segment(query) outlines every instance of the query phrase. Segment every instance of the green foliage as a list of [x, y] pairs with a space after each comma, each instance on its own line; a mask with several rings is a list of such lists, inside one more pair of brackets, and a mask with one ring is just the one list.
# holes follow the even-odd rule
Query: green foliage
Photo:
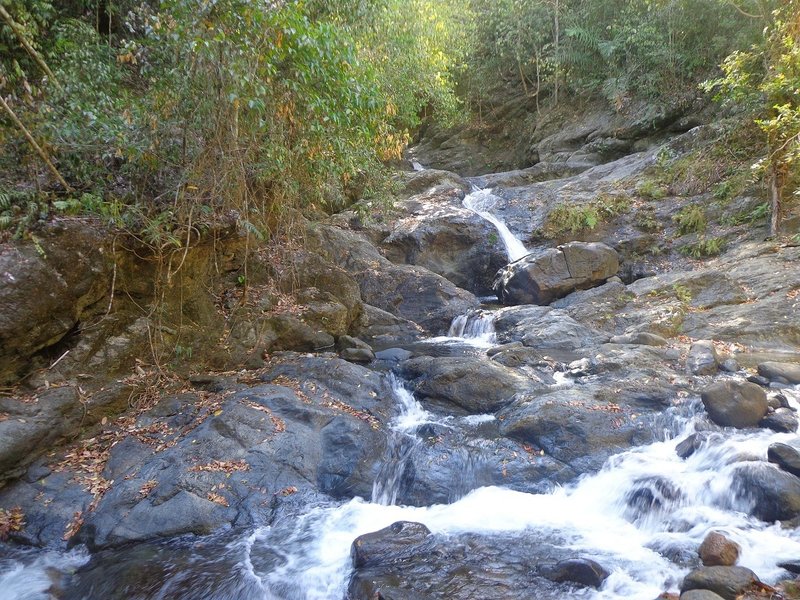
[[[115, 25], [110, 32], [100, 27], [100, 4], [76, 0], [55, 9], [45, 0], [13, 1], [8, 5], [51, 66], [62, 86], [38, 95], [27, 80], [38, 75], [10, 32], [0, 28], [0, 46], [3, 68], [7, 81], [16, 85], [9, 100], [79, 194], [55, 200], [54, 209], [69, 214], [97, 213], [136, 232], [158, 248], [175, 246], [185, 237], [180, 231], [235, 214], [244, 230], [260, 239], [294, 208], [332, 212], [363, 198], [362, 207], [389, 197], [384, 161], [397, 158], [424, 114], [434, 112], [443, 119], [456, 119], [459, 109], [450, 75], [463, 55], [463, 3], [456, 0], [440, 3], [427, 0], [359, 0], [268, 3], [251, 0], [164, 0], [146, 3], [116, 2], [109, 5]], [[19, 164], [29, 150], [18, 132], [6, 128], [0, 132], [5, 148], [20, 155], [7, 160]]]
[[725, 240], [720, 237], [706, 238], [702, 238], [698, 241], [681, 248], [681, 253], [696, 259], [714, 256], [721, 254], [724, 250], [726, 246]]
[[726, 217], [722, 219], [722, 222], [729, 225], [736, 226], [746, 224], [754, 224], [758, 222], [766, 220], [770, 213], [770, 206], [768, 202], [763, 202], [751, 210], [746, 210]]
[[631, 97], [672, 97], [677, 89], [691, 87], [694, 81], [736, 48], [745, 47], [759, 39], [760, 25], [727, 2], [702, 0], [594, 0], [533, 2], [528, 0], [471, 0], [476, 19], [473, 49], [468, 58], [471, 69], [479, 71], [483, 80], [495, 80], [498, 74], [506, 80], [517, 80], [529, 95], [552, 94], [558, 81], [570, 91], [602, 94], [614, 105], [621, 109]]
[[660, 183], [651, 179], [644, 180], [637, 186], [636, 191], [642, 198], [650, 200], [659, 200], [664, 198], [667, 194], [665, 187]]
[[681, 303], [686, 304], [690, 303], [692, 299], [692, 294], [690, 289], [684, 285], [677, 283], [673, 285], [673, 292], [675, 296]]
[[593, 230], [596, 226], [630, 210], [630, 198], [624, 195], [617, 195], [601, 193], [596, 200], [586, 204], [571, 205], [564, 203], [557, 204], [547, 216], [544, 228], [544, 236], [552, 238], [568, 233], [574, 234], [587, 230]]
[[692, 233], [701, 233], [706, 230], [707, 222], [705, 214], [702, 208], [697, 205], [694, 204], [683, 207], [673, 218], [677, 226], [679, 235], [684, 235]]
[[707, 91], [715, 91], [717, 100], [746, 108], [762, 132], [767, 146], [766, 156], [753, 165], [754, 173], [763, 176], [770, 189], [772, 212], [771, 228], [774, 234], [780, 222], [784, 200], [796, 201], [800, 191], [800, 110], [800, 0], [787, 0], [778, 4], [774, 11], [761, 13], [765, 36], [763, 41], [746, 51], [733, 51], [722, 64], [723, 77], [706, 82], [704, 86]]

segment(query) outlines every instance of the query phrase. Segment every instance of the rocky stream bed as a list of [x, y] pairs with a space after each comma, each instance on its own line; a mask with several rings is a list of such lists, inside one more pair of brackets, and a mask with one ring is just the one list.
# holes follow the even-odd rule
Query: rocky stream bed
[[[668, 148], [675, 154], [703, 139], [701, 127], [675, 137], [633, 144], [612, 161], [577, 144], [573, 154], [526, 169], [465, 179], [451, 172], [427, 168], [404, 176], [405, 191], [395, 210], [366, 223], [354, 212], [304, 226], [305, 245], [280, 264], [271, 256], [249, 256], [249, 297], [239, 289], [243, 244], [232, 231], [190, 252], [159, 289], [146, 283], [158, 268], [138, 250], [98, 238], [91, 222], [54, 222], [34, 245], [9, 247], [0, 252], [2, 377], [9, 390], [0, 401], [0, 599], [323, 599], [680, 598], [684, 600], [799, 597], [794, 577], [800, 570], [800, 452], [800, 248], [771, 239], [748, 223], [729, 226], [727, 250], [717, 258], [697, 262], [675, 252], [683, 241], [670, 220], [686, 200], [634, 201], [630, 211], [575, 239], [545, 239], [539, 234], [555, 201], [576, 203], [634, 188], [640, 175]], [[210, 369], [166, 376], [146, 357], [156, 334], [183, 349], [171, 358], [203, 357]], [[145, 304], [154, 297], [174, 297], [182, 289], [181, 301], [157, 313]], [[663, 228], [637, 227], [638, 216], [657, 213]], [[179, 321], [196, 333], [181, 335]]]

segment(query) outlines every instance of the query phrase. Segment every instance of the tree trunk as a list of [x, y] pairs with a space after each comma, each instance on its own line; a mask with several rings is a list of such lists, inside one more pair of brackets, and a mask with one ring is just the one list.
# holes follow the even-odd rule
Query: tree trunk
[[771, 204], [770, 235], [773, 236], [777, 235], [781, 224], [781, 214], [782, 204], [781, 200], [783, 184], [783, 178], [779, 168], [775, 165], [771, 165], [769, 172], [769, 181]]

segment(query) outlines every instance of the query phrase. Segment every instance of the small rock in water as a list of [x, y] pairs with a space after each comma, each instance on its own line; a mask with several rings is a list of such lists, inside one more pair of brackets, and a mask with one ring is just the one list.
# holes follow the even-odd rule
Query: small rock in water
[[396, 362], [401, 362], [409, 359], [413, 354], [409, 351], [401, 348], [389, 348], [375, 353], [375, 357], [380, 360]]
[[780, 443], [775, 443], [769, 446], [767, 455], [769, 462], [777, 465], [780, 469], [796, 476], [800, 478], [800, 451], [786, 444]]
[[766, 378], [759, 375], [751, 375], [747, 377], [747, 381], [758, 385], [764, 387], [769, 387], [770, 382]]
[[773, 412], [765, 416], [759, 423], [759, 427], [770, 429], [779, 433], [787, 433], [796, 432], [798, 425], [798, 417], [794, 412], [787, 408], [778, 408]]
[[800, 384], [800, 364], [792, 363], [770, 362], [766, 362], [758, 365], [758, 371], [759, 375], [771, 381], [787, 384]]
[[722, 566], [712, 566], [699, 568], [689, 573], [684, 579], [681, 586], [682, 598], [687, 591], [694, 590], [706, 590], [716, 594], [725, 600], [736, 600], [737, 597], [751, 589], [759, 580], [753, 571], [744, 567]]
[[592, 587], [598, 589], [609, 575], [608, 571], [598, 563], [591, 559], [570, 559], [559, 562], [553, 566], [543, 568], [541, 574], [546, 578], [556, 583], [574, 583], [586, 587]]
[[720, 365], [720, 369], [726, 372], [732, 373], [736, 373], [740, 370], [740, 366], [737, 361], [733, 358], [726, 358]]
[[381, 530], [359, 536], [351, 545], [351, 555], [353, 566], [357, 569], [385, 564], [390, 561], [397, 562], [403, 558], [415, 554], [418, 546], [430, 535], [430, 531], [424, 524], [406, 521], [399, 521]]
[[780, 562], [777, 566], [790, 572], [796, 575], [800, 575], [800, 560], [796, 560], [792, 561], [788, 561]]
[[676, 453], [680, 458], [685, 459], [695, 453], [708, 439], [708, 433], [704, 432], [698, 432], [690, 435], [676, 446]]
[[729, 539], [719, 532], [711, 532], [706, 537], [698, 549], [698, 553], [704, 566], [732, 566], [736, 564], [740, 555], [741, 549], [737, 543]]
[[626, 495], [627, 506], [635, 512], [634, 518], [646, 515], [651, 512], [663, 509], [680, 501], [683, 497], [681, 490], [667, 478], [656, 476], [637, 479], [635, 487]]
[[705, 389], [701, 395], [702, 401], [711, 420], [718, 425], [740, 428], [755, 427], [767, 413], [768, 406], [766, 394], [763, 389], [752, 383], [727, 380], [714, 383]]
[[359, 363], [368, 363], [375, 359], [375, 356], [370, 348], [345, 348], [338, 354], [341, 358], [350, 362]]
[[697, 375], [714, 375], [718, 370], [718, 366], [719, 362], [715, 347], [710, 340], [702, 340], [692, 343], [687, 360], [687, 367], [692, 374]]

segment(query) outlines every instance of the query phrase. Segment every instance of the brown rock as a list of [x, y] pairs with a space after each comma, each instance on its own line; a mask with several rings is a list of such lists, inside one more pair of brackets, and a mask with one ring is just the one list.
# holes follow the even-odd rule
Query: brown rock
[[741, 549], [737, 543], [729, 539], [719, 532], [711, 532], [706, 537], [700, 546], [698, 552], [704, 566], [731, 566], [735, 565], [739, 557]]

